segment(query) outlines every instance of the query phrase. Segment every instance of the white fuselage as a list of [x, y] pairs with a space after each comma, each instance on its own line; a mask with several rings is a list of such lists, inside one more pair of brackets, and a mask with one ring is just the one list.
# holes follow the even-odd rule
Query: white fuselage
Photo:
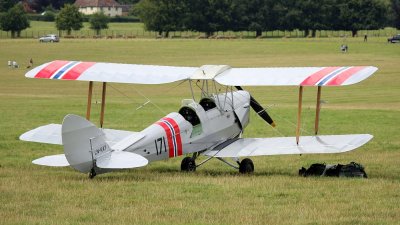
[[193, 99], [183, 101], [182, 108], [178, 112], [173, 112], [148, 127], [139, 133], [144, 137], [125, 150], [145, 157], [150, 161], [160, 160], [179, 156], [183, 154], [198, 152], [210, 149], [227, 140], [238, 136], [249, 122], [250, 93], [244, 91], [235, 91], [224, 94], [214, 95], [211, 97], [202, 99], [198, 104]]

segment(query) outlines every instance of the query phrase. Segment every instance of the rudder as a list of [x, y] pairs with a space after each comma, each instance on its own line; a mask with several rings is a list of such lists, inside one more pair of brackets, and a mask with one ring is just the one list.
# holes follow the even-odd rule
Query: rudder
[[62, 141], [63, 143], [65, 156], [71, 167], [83, 173], [87, 173], [90, 172], [96, 174], [104, 173], [116, 169], [124, 169], [140, 167], [144, 166], [148, 164], [148, 160], [142, 156], [134, 153], [123, 151], [116, 151], [110, 148], [106, 141], [104, 132], [96, 127], [94, 124], [82, 117], [76, 115], [69, 114], [64, 119], [62, 126]]
[[104, 133], [99, 129], [95, 125], [89, 121], [77, 115], [70, 114], [64, 117], [62, 128], [62, 141], [64, 148], [64, 152], [67, 159], [71, 167], [83, 173], [89, 173], [93, 167], [94, 169], [96, 160], [107, 155], [111, 154], [111, 149], [105, 141]]

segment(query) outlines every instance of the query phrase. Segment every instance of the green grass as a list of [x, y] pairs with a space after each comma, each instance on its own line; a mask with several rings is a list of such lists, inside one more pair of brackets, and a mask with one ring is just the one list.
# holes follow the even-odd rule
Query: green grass
[[[42, 44], [33, 39], [19, 40], [4, 39], [0, 41], [0, 224], [361, 224], [397, 224], [400, 219], [400, 131], [399, 127], [400, 121], [400, 45], [386, 43], [385, 38], [370, 38], [367, 44], [360, 38], [348, 39], [349, 54], [342, 54], [339, 50], [342, 39], [328, 38], [324, 39], [199, 40], [63, 40], [56, 44]], [[144, 168], [116, 172], [99, 176], [92, 180], [70, 168], [48, 168], [31, 164], [32, 160], [46, 155], [63, 153], [62, 147], [50, 145], [23, 142], [18, 140], [19, 135], [26, 131], [48, 123], [60, 123], [65, 115], [69, 113], [85, 116], [87, 83], [79, 82], [26, 79], [24, 75], [26, 71], [25, 67], [32, 56], [35, 66], [55, 59], [82, 60], [144, 64], [195, 66], [206, 64], [227, 64], [235, 67], [292, 66], [369, 65], [377, 66], [379, 70], [374, 76], [359, 84], [348, 87], [323, 88], [322, 97], [327, 103], [323, 105], [321, 117], [321, 134], [372, 133], [375, 139], [359, 149], [345, 154], [259, 157], [254, 157], [255, 173], [249, 176], [243, 176], [216, 160], [212, 160], [194, 173], [183, 173], [179, 171], [182, 157], [165, 161], [155, 162]], [[140, 131], [169, 112], [179, 109], [181, 99], [191, 97], [187, 84], [175, 84], [155, 86], [112, 84], [108, 89], [105, 127]], [[278, 124], [277, 130], [273, 130], [253, 114], [245, 137], [292, 136], [295, 132], [297, 97], [297, 87], [248, 87], [251, 92], [263, 105], [268, 106], [271, 114]], [[304, 178], [297, 175], [298, 168], [315, 162], [346, 163], [357, 161], [365, 166], [370, 179]], [[303, 120], [303, 134], [312, 133], [315, 104], [316, 88], [305, 88]], [[140, 110], [134, 110], [146, 101], [140, 94], [144, 94], [164, 112], [149, 104]], [[99, 104], [93, 103], [92, 120], [96, 122], [99, 117]], [[16, 60], [21, 65], [21, 69], [11, 69], [6, 66], [8, 60]], [[101, 99], [100, 84], [95, 84], [94, 101]]]

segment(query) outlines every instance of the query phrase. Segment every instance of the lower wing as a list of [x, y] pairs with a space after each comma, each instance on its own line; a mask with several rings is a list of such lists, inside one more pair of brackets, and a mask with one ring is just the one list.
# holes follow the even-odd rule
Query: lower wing
[[203, 153], [208, 156], [219, 157], [237, 157], [252, 156], [275, 155], [298, 154], [310, 154], [333, 153], [340, 153], [350, 151], [360, 147], [365, 144], [373, 138], [373, 136], [369, 134], [352, 134], [348, 135], [333, 135], [311, 136], [302, 136], [298, 145], [296, 143], [296, 137], [257, 138], [244, 138], [238, 139], [230, 144], [221, 148], [217, 148]]

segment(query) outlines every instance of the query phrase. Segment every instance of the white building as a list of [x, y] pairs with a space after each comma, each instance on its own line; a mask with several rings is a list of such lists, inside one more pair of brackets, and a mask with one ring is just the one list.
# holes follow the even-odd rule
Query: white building
[[74, 4], [78, 7], [80, 12], [86, 15], [90, 15], [98, 12], [102, 12], [106, 15], [112, 17], [118, 16], [122, 16], [122, 6], [117, 2], [113, 0], [77, 0]]

